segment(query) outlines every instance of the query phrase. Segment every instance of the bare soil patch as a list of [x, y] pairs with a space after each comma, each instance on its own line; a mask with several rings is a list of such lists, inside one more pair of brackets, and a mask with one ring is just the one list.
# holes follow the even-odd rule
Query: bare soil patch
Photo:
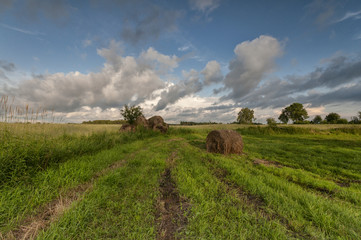
[[176, 239], [176, 234], [181, 232], [187, 224], [187, 217], [186, 215], [190, 207], [188, 201], [184, 198], [180, 197], [175, 181], [172, 178], [172, 168], [174, 167], [176, 154], [174, 151], [167, 160], [167, 167], [163, 173], [160, 180], [160, 185], [159, 189], [161, 194], [158, 200], [156, 210], [157, 210], [156, 215], [158, 229], [157, 234], [157, 239], [166, 240]]
[[252, 162], [256, 165], [261, 165], [274, 167], [281, 168], [283, 167], [283, 165], [275, 161], [273, 161], [262, 159], [256, 159]]
[[335, 181], [336, 184], [342, 187], [350, 187], [351, 185], [351, 183], [357, 184], [361, 184], [361, 180], [358, 180], [349, 179], [345, 180], [341, 180]]
[[302, 239], [307, 238], [307, 240], [310, 236], [296, 230], [290, 223], [286, 218], [280, 215], [275, 212], [267, 211], [267, 205], [265, 201], [260, 197], [249, 192], [245, 190], [234, 182], [228, 179], [227, 176], [231, 174], [226, 170], [221, 168], [215, 167], [213, 162], [209, 159], [207, 159], [208, 165], [210, 162], [210, 169], [213, 173], [215, 177], [225, 184], [227, 192], [232, 195], [233, 194], [244, 203], [245, 206], [242, 206], [243, 209], [247, 211], [247, 210], [252, 209], [260, 214], [260, 215], [268, 220], [272, 220], [276, 219], [288, 230], [290, 235], [294, 238], [298, 238]]

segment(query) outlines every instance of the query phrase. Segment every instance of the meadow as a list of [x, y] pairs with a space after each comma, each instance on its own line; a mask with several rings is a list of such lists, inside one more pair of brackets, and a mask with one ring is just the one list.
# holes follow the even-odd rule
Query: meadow
[[[0, 123], [0, 239], [360, 239], [361, 233], [361, 126], [328, 125], [286, 126], [271, 128], [265, 126], [229, 125], [191, 126], [187, 127], [172, 126], [167, 135], [142, 129], [134, 133], [118, 133], [120, 125], [42, 124]], [[205, 139], [211, 129], [233, 128], [241, 134], [244, 142], [244, 155], [226, 155], [206, 153]]]

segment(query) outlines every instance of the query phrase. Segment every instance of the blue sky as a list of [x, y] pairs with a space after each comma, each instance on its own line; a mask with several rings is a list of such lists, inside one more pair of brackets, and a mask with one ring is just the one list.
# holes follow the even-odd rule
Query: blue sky
[[69, 122], [79, 122], [94, 119], [120, 119], [119, 108], [125, 104], [137, 104], [143, 107], [146, 116], [161, 115], [169, 122], [190, 121], [204, 121], [233, 122], [240, 108], [247, 107], [254, 109], [257, 120], [264, 123], [267, 117], [277, 118], [282, 109], [294, 102], [300, 102], [306, 106], [311, 118], [317, 114], [324, 116], [330, 112], [337, 112], [348, 119], [361, 111], [361, 2], [356, 0], [335, 1], [329, 0], [297, 1], [265, 1], [200, 0], [178, 1], [85, 0], [81, 1], [59, 0], [2, 0], [0, 4], [0, 94], [15, 98], [18, 104], [28, 103], [35, 108], [54, 109], [55, 114]]

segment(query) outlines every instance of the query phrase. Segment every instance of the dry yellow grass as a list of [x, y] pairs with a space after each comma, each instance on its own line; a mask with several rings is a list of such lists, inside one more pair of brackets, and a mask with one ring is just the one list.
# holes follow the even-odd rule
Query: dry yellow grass
[[7, 130], [13, 134], [18, 136], [22, 136], [24, 134], [40, 135], [48, 137], [56, 137], [64, 134], [75, 135], [89, 135], [93, 133], [102, 132], [114, 132], [118, 131], [121, 125], [114, 124], [114, 125], [109, 124], [99, 125], [75, 124], [59, 124], [55, 123], [39, 124], [14, 123], [0, 123], [0, 131]]

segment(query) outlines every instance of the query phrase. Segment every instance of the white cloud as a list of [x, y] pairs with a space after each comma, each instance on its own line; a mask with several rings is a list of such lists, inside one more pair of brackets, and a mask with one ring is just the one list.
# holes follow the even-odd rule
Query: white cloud
[[34, 31], [25, 30], [17, 27], [10, 26], [6, 24], [0, 23], [0, 27], [1, 26], [4, 28], [10, 29], [10, 30], [18, 32], [29, 35], [44, 35], [44, 33], [42, 33]]
[[222, 81], [223, 77], [220, 64], [216, 61], [209, 61], [206, 66], [201, 72], [204, 76], [204, 84], [206, 85], [210, 85], [214, 83], [218, 83]]
[[180, 99], [184, 97], [200, 91], [203, 87], [202, 83], [200, 81], [200, 77], [198, 71], [191, 69], [189, 72], [183, 71], [184, 80], [183, 80], [176, 84], [172, 85], [161, 93], [161, 97], [157, 104], [155, 108], [157, 110], [161, 110], [167, 107], [167, 105], [172, 104], [176, 102]]
[[229, 67], [230, 72], [226, 76], [224, 81], [225, 89], [230, 89], [232, 93], [228, 94], [228, 98], [238, 99], [243, 97], [256, 88], [257, 86], [265, 75], [273, 71], [275, 66], [275, 59], [283, 54], [283, 46], [278, 40], [270, 36], [261, 35], [261, 36], [251, 41], [246, 41], [238, 44], [234, 50], [236, 58], [230, 62]]
[[326, 114], [325, 109], [325, 107], [324, 106], [314, 107], [310, 107], [313, 105], [309, 104], [304, 104], [304, 106], [307, 112], [310, 117], [312, 116], [319, 115], [324, 115]]
[[193, 10], [197, 10], [208, 14], [214, 10], [219, 7], [220, 1], [221, 0], [189, 0], [190, 5]]
[[178, 48], [178, 52], [179, 51], [183, 52], [189, 50], [191, 46], [189, 45], [185, 45], [183, 46]]
[[120, 108], [107, 108], [103, 109], [99, 107], [94, 107], [84, 106], [80, 108], [77, 111], [68, 113], [58, 113], [61, 114], [67, 121], [68, 122], [79, 122], [93, 120], [100, 120], [104, 119], [111, 120], [117, 120], [121, 118], [120, 112]]
[[178, 67], [179, 58], [175, 55], [171, 56], [165, 55], [160, 53], [153, 48], [151, 46], [147, 51], [143, 51], [140, 56], [141, 59], [145, 61], [145, 63], [151, 64], [153, 67], [159, 69], [160, 73], [165, 73], [169, 71], [171, 71], [175, 68]]
[[[158, 72], [153, 66], [142, 64], [142, 56], [136, 58], [132, 56], [121, 56], [121, 44], [115, 41], [111, 41], [108, 48], [98, 49], [98, 54], [105, 58], [106, 62], [100, 71], [86, 74], [78, 72], [48, 74], [34, 77], [22, 82], [16, 87], [9, 90], [8, 94], [21, 97], [35, 104], [41, 105], [47, 109], [54, 109], [58, 111], [69, 112], [75, 111], [83, 106], [107, 108], [116, 107], [129, 103], [133, 98], [136, 102], [141, 102], [150, 97], [153, 91], [164, 88], [165, 84]], [[153, 56], [158, 57], [154, 61], [162, 61], [166, 56], [152, 50]]]
[[361, 10], [354, 12], [347, 12], [343, 17], [336, 21], [337, 22], [341, 22], [351, 18], [356, 19], [360, 19], [361, 17]]

